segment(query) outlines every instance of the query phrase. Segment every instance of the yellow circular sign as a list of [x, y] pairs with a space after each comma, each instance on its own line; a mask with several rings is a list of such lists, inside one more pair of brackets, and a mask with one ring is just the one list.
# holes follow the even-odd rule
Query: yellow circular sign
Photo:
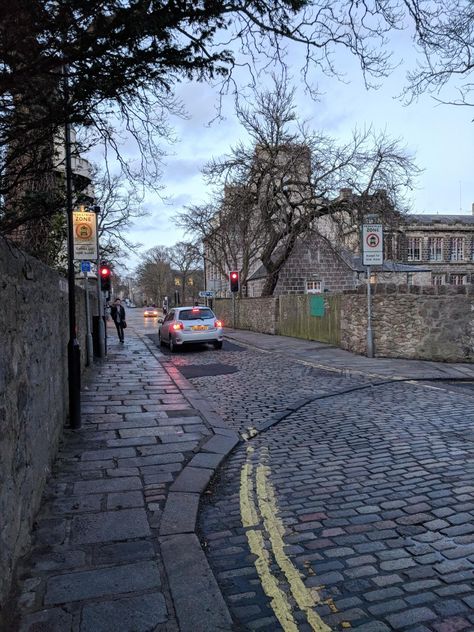
[[75, 233], [76, 231], [76, 237], [80, 240], [89, 240], [92, 238], [93, 232], [92, 227], [88, 224], [84, 223], [80, 223], [76, 225]]

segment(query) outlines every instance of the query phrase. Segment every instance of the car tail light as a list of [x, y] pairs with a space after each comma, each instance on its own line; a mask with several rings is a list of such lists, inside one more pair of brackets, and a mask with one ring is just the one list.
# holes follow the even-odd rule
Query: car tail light
[[172, 327], [174, 331], [175, 330], [183, 330], [184, 328], [184, 324], [180, 321], [176, 321], [178, 322], [173, 323]]
[[222, 325], [222, 321], [218, 320], [216, 320], [214, 324], [215, 327], [218, 328], [222, 328], [223, 324]]

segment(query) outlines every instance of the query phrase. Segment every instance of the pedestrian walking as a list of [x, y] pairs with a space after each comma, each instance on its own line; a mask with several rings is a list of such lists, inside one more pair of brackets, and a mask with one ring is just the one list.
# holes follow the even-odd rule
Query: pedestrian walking
[[121, 304], [121, 300], [117, 298], [111, 308], [111, 316], [115, 324], [120, 342], [124, 344], [124, 330], [127, 326], [126, 321], [125, 309]]

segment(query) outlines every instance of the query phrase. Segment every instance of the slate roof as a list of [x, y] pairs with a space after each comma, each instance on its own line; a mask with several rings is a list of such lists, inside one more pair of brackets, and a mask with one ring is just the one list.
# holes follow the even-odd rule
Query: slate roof
[[[383, 265], [371, 266], [371, 270], [374, 272], [396, 272], [400, 273], [421, 272], [430, 272], [432, 268], [419, 265], [413, 265], [396, 262], [397, 261], [386, 260]], [[340, 257], [349, 268], [356, 272], [366, 272], [366, 266], [362, 264], [362, 255], [356, 255], [346, 250], [333, 250], [334, 254]], [[267, 270], [263, 264], [247, 279], [250, 281], [261, 279], [267, 277]]]
[[462, 214], [423, 214], [410, 214], [406, 216], [406, 223], [413, 224], [461, 224], [472, 225], [474, 228], [474, 215]]

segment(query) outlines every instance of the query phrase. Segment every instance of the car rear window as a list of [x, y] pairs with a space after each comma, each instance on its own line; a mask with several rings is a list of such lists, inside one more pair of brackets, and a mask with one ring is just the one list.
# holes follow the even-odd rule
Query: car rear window
[[210, 319], [214, 318], [213, 312], [209, 309], [198, 309], [194, 310], [190, 309], [188, 310], [184, 310], [179, 312], [178, 318], [183, 321], [187, 320], [204, 319]]

